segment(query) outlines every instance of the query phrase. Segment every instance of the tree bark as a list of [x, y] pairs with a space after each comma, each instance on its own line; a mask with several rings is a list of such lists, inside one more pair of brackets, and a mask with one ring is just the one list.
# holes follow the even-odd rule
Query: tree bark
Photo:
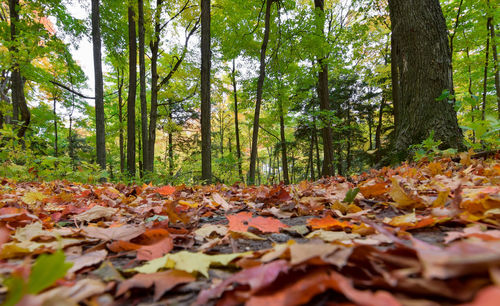
[[[321, 174], [324, 176], [330, 176], [334, 175], [333, 156], [333, 147], [331, 123], [328, 117], [328, 114], [330, 110], [329, 94], [328, 79], [328, 65], [325, 57], [321, 57], [317, 61], [320, 69], [318, 73], [318, 82], [317, 91], [320, 104], [322, 127], [323, 149], [324, 158], [323, 159], [323, 168]], [[315, 9], [318, 10], [319, 17], [321, 22], [319, 24], [321, 33], [324, 37], [324, 29], [323, 31], [325, 15], [324, 14], [324, 0], [315, 0]]]
[[54, 156], [57, 157], [58, 155], [58, 143], [57, 118], [57, 97], [53, 97], [53, 106], [54, 124], [54, 138], [55, 136], [54, 143]]
[[261, 47], [260, 54], [260, 62], [259, 75], [257, 85], [256, 101], [254, 117], [253, 124], [252, 139], [249, 174], [248, 184], [253, 185], [255, 182], [256, 165], [258, 149], [258, 137], [259, 125], [260, 111], [262, 100], [263, 90], [263, 86], [265, 78], [266, 58], [266, 54], [267, 46], [269, 38], [270, 30], [270, 19], [272, 3], [275, 1], [273, 0], [265, 0], [266, 2], [264, 35]]
[[381, 146], [382, 122], [383, 124], [383, 110], [385, 106], [386, 101], [385, 100], [385, 96], [383, 92], [382, 95], [382, 99], [380, 104], [378, 117], [378, 121], [375, 133], [375, 144], [376, 154], [375, 159], [376, 163], [380, 162], [382, 157]]
[[19, 22], [19, 13], [20, 5], [19, 0], [9, 0], [9, 5], [11, 40], [14, 43], [9, 47], [9, 51], [14, 59], [14, 62], [12, 66], [11, 79], [12, 104], [13, 108], [13, 118], [14, 124], [17, 124], [19, 120], [19, 113], [21, 116], [21, 126], [18, 128], [17, 137], [23, 138], [30, 122], [31, 116], [25, 97], [24, 90], [24, 80], [21, 73], [20, 64], [17, 59], [19, 51], [17, 47], [17, 29], [16, 27]]
[[97, 161], [102, 170], [106, 170], [106, 160], [105, 137], [104, 109], [103, 92], [103, 79], [102, 66], [101, 43], [100, 19], [99, 6], [99, 0], [92, 0], [92, 31], [93, 53], [94, 64], [95, 84], [95, 106], [96, 128], [96, 139]]
[[285, 133], [284, 114], [283, 110], [283, 106], [280, 95], [278, 98], [279, 99], [280, 117], [280, 125], [281, 147], [282, 163], [283, 173], [283, 178], [284, 184], [289, 185], [290, 183], [288, 170], [287, 149]]
[[240, 144], [239, 129], [238, 108], [237, 89], [236, 76], [235, 65], [235, 61], [233, 58], [232, 65], [232, 83], [233, 87], [234, 103], [234, 109], [235, 127], [236, 149], [237, 156], [238, 162], [238, 171], [239, 177], [242, 182], [244, 181], [243, 176], [242, 170], [241, 149]]
[[490, 32], [489, 30], [492, 19], [490, 16], [487, 20], [487, 24], [486, 26], [488, 31], [487, 32], [486, 44], [485, 53], [485, 63], [484, 67], [483, 86], [482, 102], [481, 115], [481, 120], [485, 120], [485, 116], [487, 97], [487, 84], [488, 78], [489, 58], [490, 36]]
[[143, 171], [153, 172], [154, 155], [151, 163], [149, 160], [150, 155], [148, 153], [149, 146], [148, 131], [147, 101], [146, 98], [146, 77], [145, 54], [145, 38], [144, 15], [144, 0], [138, 0], [138, 16], [139, 50], [139, 55], [140, 95], [141, 117], [141, 127], [142, 149]]
[[406, 158], [409, 145], [418, 144], [428, 137], [431, 131], [435, 131], [435, 138], [442, 142], [441, 148], [464, 148], [462, 134], [458, 126], [456, 113], [452, 104], [445, 98], [440, 101], [436, 100], [444, 90], [452, 91], [452, 75], [450, 57], [445, 20], [438, 0], [390, 0], [389, 3], [393, 42], [392, 47], [392, 64], [397, 70], [397, 75], [393, 80], [401, 99], [397, 102], [396, 122], [396, 135], [395, 148], [400, 158]]
[[158, 57], [159, 53], [160, 34], [161, 30], [160, 19], [163, 2], [162, 0], [157, 0], [156, 3], [155, 22], [154, 29], [154, 39], [150, 42], [151, 56], [151, 103], [149, 120], [148, 141], [148, 163], [145, 168], [149, 171], [154, 172], [154, 157], [156, 137], [156, 128], [158, 113], [157, 109], [158, 107], [158, 90], [159, 92], [158, 84], [159, 76], [157, 70]]
[[212, 179], [211, 160], [211, 124], [210, 120], [211, 114], [210, 85], [211, 53], [211, 48], [210, 43], [211, 39], [210, 26], [211, 21], [210, 10], [211, 5], [210, 0], [201, 0], [201, 134], [202, 142], [201, 146], [202, 164], [202, 180], [207, 184], [211, 184]]
[[124, 71], [119, 68], [117, 70], [117, 76], [118, 96], [118, 100], [119, 122], [119, 138], [120, 160], [120, 173], [124, 173], [125, 165], [124, 142], [123, 119], [123, 103], [122, 98], [123, 82], [124, 82], [122, 74], [121, 76], [121, 71]]
[[[498, 55], [497, 50], [496, 37], [495, 26], [493, 21], [493, 17], [491, 17], [492, 19], [489, 25], [490, 31], [491, 46], [493, 58], [494, 69], [495, 87], [497, 99], [497, 109], [498, 117], [500, 120], [500, 79], [498, 63]], [[496, 6], [493, 8], [496, 9]]]
[[135, 122], [135, 108], [136, 88], [137, 74], [136, 76], [137, 54], [135, 20], [135, 15], [133, 6], [129, 5], [128, 9], [129, 55], [129, 86], [127, 102], [127, 171], [131, 177], [135, 177], [136, 171], [136, 163], [135, 159], [136, 151]]

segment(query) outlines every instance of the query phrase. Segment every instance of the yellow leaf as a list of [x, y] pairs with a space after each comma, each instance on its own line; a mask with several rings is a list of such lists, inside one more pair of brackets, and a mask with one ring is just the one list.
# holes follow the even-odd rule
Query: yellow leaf
[[418, 220], [414, 211], [413, 213], [409, 214], [402, 215], [394, 217], [391, 219], [387, 218], [387, 220], [383, 220], [385, 221], [383, 222], [396, 227], [401, 226], [411, 226], [415, 225], [418, 221]]
[[178, 202], [179, 204], [187, 206], [192, 208], [196, 208], [200, 205], [198, 203], [194, 203], [182, 200], [179, 200]]
[[47, 196], [40, 192], [27, 192], [22, 198], [23, 202], [24, 202], [29, 205], [34, 205], [44, 200]]
[[400, 185], [396, 177], [392, 177], [391, 179], [392, 183], [389, 193], [392, 198], [396, 203], [398, 207], [402, 208], [411, 206], [416, 207], [422, 206], [423, 205], [422, 201], [419, 197], [408, 194]]
[[163, 268], [173, 268], [191, 273], [194, 272], [198, 272], [208, 278], [208, 268], [214, 264], [226, 265], [234, 259], [253, 253], [251, 252], [215, 255], [207, 255], [203, 253], [194, 253], [186, 251], [182, 251], [174, 254], [168, 254], [162, 257], [150, 261], [140, 267], [135, 268], [134, 271], [141, 273], [154, 273]]

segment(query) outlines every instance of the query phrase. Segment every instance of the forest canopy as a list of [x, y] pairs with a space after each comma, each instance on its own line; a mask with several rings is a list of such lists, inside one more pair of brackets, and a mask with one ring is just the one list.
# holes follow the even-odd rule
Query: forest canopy
[[[157, 0], [102, 1], [42, 0], [2, 0], [0, 7], [0, 175], [25, 180], [51, 180], [63, 178], [75, 181], [139, 181], [178, 184], [246, 182], [252, 184], [295, 183], [331, 175], [349, 176], [371, 168], [468, 150], [489, 151], [499, 149], [500, 103], [497, 40], [499, 12], [496, 1], [448, 0], [405, 1], [367, 0], [338, 1], [252, 0], [173, 1]], [[92, 42], [94, 71], [84, 71], [74, 51], [85, 40]], [[81, 5], [88, 17], [79, 20], [69, 8]], [[96, 81], [90, 85], [89, 74]]]

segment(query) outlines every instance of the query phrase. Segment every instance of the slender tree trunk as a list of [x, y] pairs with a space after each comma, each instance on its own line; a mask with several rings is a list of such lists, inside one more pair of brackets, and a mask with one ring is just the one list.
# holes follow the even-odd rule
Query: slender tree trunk
[[398, 133], [400, 124], [399, 122], [400, 114], [399, 116], [400, 110], [400, 100], [401, 102], [400, 92], [399, 73], [396, 54], [398, 53], [397, 45], [395, 43], [394, 34], [391, 34], [391, 52], [390, 56], [391, 60], [391, 77], [392, 87], [393, 109], [393, 114], [394, 126], [395, 136]]
[[497, 100], [497, 109], [498, 117], [500, 120], [500, 77], [499, 72], [498, 57], [496, 39], [495, 24], [494, 26], [493, 18], [489, 26], [490, 26], [490, 30], [491, 44], [493, 59], [494, 69], [495, 85]]
[[125, 166], [124, 141], [123, 120], [123, 100], [122, 96], [123, 84], [124, 80], [123, 79], [123, 75], [121, 75], [121, 71], [124, 71], [119, 69], [118, 67], [117, 74], [118, 97], [119, 126], [119, 138], [120, 160], [120, 173], [124, 174]]
[[236, 149], [237, 156], [238, 162], [238, 171], [239, 177], [242, 182], [244, 181], [242, 170], [241, 148], [240, 146], [239, 127], [238, 110], [237, 87], [236, 78], [235, 63], [235, 59], [233, 59], [232, 64], [232, 82], [233, 86], [234, 102], [234, 109], [235, 127]]
[[[468, 92], [471, 99], [472, 100], [470, 101], [475, 100], [474, 97], [472, 90], [472, 75], [471, 70], [470, 55], [469, 48], [467, 45], [466, 49], [466, 53], [468, 66], [468, 81], [469, 79], [468, 86]], [[475, 111], [475, 107], [473, 103], [471, 106], [471, 122], [474, 123], [475, 119], [474, 113]], [[475, 143], [475, 132], [473, 128], [472, 133], [472, 140], [471, 138], [472, 143]]]
[[[314, 134], [312, 134], [316, 131], [312, 130], [311, 131], [311, 138], [309, 154], [310, 172], [311, 176], [311, 180], [313, 181], [315, 180], [314, 165], [314, 158], [313, 154], [314, 150]], [[309, 171], [306, 171], [306, 179], [307, 177], [307, 172]], [[309, 168], [309, 163], [308, 166]]]
[[130, 5], [128, 8], [129, 53], [129, 86], [127, 104], [127, 169], [130, 176], [135, 178], [136, 170], [136, 163], [135, 159], [136, 155], [135, 122], [135, 109], [136, 87], [136, 83], [137, 77], [136, 72], [137, 58], [137, 54], [135, 22], [135, 17], [134, 8]]
[[352, 161], [351, 148], [352, 143], [351, 138], [351, 125], [350, 127], [351, 121], [351, 114], [350, 109], [351, 107], [349, 99], [347, 102], [347, 140], [346, 157], [347, 161], [346, 162], [346, 173], [349, 173], [351, 166]]
[[372, 110], [370, 108], [368, 116], [368, 120], [369, 138], [369, 150], [372, 150], [373, 148], [372, 130], [373, 126], [372, 114]]
[[382, 158], [381, 145], [382, 123], [383, 121], [383, 110], [385, 106], [385, 96], [386, 95], [382, 94], [382, 99], [380, 104], [379, 111], [378, 121], [375, 134], [375, 139], [376, 159], [376, 163], [380, 162], [381, 158]]
[[[449, 43], [450, 45], [450, 68], [453, 74], [453, 64], [454, 44], [454, 38], [456, 34], [457, 30], [459, 24], [460, 16], [462, 9], [463, 0], [461, 0], [459, 4], [456, 17], [455, 22], [453, 29], [453, 31], [450, 35]], [[451, 84], [451, 89], [450, 93], [452, 96], [453, 105], [456, 101], [454, 86], [453, 79], [452, 77]]]
[[436, 100], [444, 90], [452, 91], [452, 75], [450, 59], [450, 51], [448, 43], [446, 23], [438, 0], [389, 0], [390, 16], [395, 49], [392, 50], [393, 64], [397, 65], [398, 80], [401, 100], [398, 106], [398, 118], [395, 148], [401, 158], [406, 158], [409, 146], [413, 144], [420, 144], [433, 130], [436, 139], [442, 142], [441, 148], [455, 148], [464, 149], [462, 133], [458, 125], [456, 113], [452, 104], [445, 98], [440, 101]]
[[19, 138], [23, 138], [30, 122], [31, 116], [24, 94], [24, 80], [21, 73], [20, 64], [18, 61], [18, 55], [19, 51], [17, 47], [17, 25], [19, 22], [19, 11], [20, 5], [19, 0], [9, 0], [10, 28], [10, 37], [12, 44], [9, 48], [9, 51], [14, 59], [14, 62], [12, 66], [11, 79], [12, 104], [13, 108], [13, 118], [14, 124], [17, 124], [19, 120], [19, 112], [21, 116], [21, 125], [18, 130], [17, 135]]
[[286, 143], [285, 130], [284, 117], [283, 104], [281, 98], [281, 96], [278, 96], [279, 103], [280, 117], [280, 126], [281, 146], [282, 164], [283, 172], [283, 176], [284, 184], [289, 185], [290, 183], [289, 175], [288, 170], [287, 147]]
[[487, 35], [485, 53], [485, 63], [484, 68], [483, 87], [482, 103], [481, 114], [481, 119], [485, 121], [485, 116], [487, 97], [487, 84], [488, 78], [489, 58], [490, 36], [490, 32], [489, 30], [492, 19], [490, 16], [487, 21], [487, 31], [488, 29]]
[[106, 160], [105, 137], [104, 107], [103, 94], [103, 78], [102, 67], [101, 44], [100, 18], [99, 7], [99, 0], [92, 0], [92, 31], [93, 53], [94, 63], [95, 85], [95, 105], [96, 127], [96, 138], [97, 162], [104, 171], [106, 168]]
[[54, 124], [54, 138], [55, 136], [54, 145], [55, 157], [59, 156], [58, 155], [58, 143], [57, 118], [57, 98], [55, 97], [53, 97], [53, 106]]
[[[317, 172], [319, 178], [321, 175], [321, 163], [319, 145], [318, 137], [318, 133], [315, 122], [314, 124], [313, 122], [313, 133], [315, 146], [316, 156], [316, 165], [317, 169], [316, 174]], [[314, 120], [316, 120], [315, 118]]]
[[266, 53], [270, 30], [270, 19], [272, 3], [275, 1], [273, 0], [266, 0], [265, 21], [264, 35], [261, 47], [260, 54], [260, 61], [259, 76], [257, 84], [257, 89], [255, 111], [253, 125], [250, 164], [248, 183], [252, 186], [255, 182], [255, 171], [258, 152], [258, 137], [259, 125], [260, 111], [262, 100], [263, 90], [263, 86], [265, 78], [266, 58]]
[[[320, 104], [322, 127], [323, 149], [324, 156], [323, 161], [323, 168], [321, 172], [323, 176], [330, 176], [334, 175], [333, 160], [334, 160], [333, 153], [333, 148], [331, 123], [327, 115], [330, 110], [330, 108], [328, 78], [328, 65], [325, 57], [321, 57], [317, 61], [320, 68], [318, 75], [318, 82], [317, 91]], [[318, 12], [320, 22], [319, 23], [320, 31], [324, 37], [324, 29], [323, 29], [325, 20], [324, 9], [324, 0], [314, 0], [315, 8]]]
[[151, 163], [149, 160], [150, 155], [148, 153], [149, 148], [148, 129], [148, 115], [146, 95], [146, 76], [145, 53], [145, 38], [144, 15], [144, 0], [138, 0], [138, 13], [139, 55], [140, 95], [141, 117], [141, 126], [142, 152], [143, 171], [153, 172], [154, 165], [154, 155]]
[[211, 184], [212, 180], [211, 157], [211, 125], [210, 121], [211, 113], [210, 84], [211, 54], [211, 48], [210, 43], [211, 39], [210, 26], [211, 21], [210, 10], [211, 5], [210, 0], [201, 0], [201, 128], [202, 146], [201, 150], [202, 154], [202, 180], [207, 184]]

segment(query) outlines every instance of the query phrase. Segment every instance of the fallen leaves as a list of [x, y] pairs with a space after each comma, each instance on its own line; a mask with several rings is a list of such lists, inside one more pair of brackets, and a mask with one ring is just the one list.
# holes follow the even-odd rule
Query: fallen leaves
[[402, 165], [396, 168], [383, 168], [347, 178], [333, 177], [295, 185], [255, 186], [168, 186], [105, 184], [95, 186], [62, 182], [40, 183], [32, 182], [18, 183], [2, 180], [0, 187], [0, 299], [34, 305], [62, 303], [66, 305], [82, 304], [95, 305], [102, 303], [129, 304], [150, 301], [160, 304], [204, 304], [291, 305], [325, 303], [372, 305], [433, 305], [438, 304], [496, 305], [500, 294], [500, 165], [497, 160], [482, 161], [468, 158], [461, 164], [446, 160]]

